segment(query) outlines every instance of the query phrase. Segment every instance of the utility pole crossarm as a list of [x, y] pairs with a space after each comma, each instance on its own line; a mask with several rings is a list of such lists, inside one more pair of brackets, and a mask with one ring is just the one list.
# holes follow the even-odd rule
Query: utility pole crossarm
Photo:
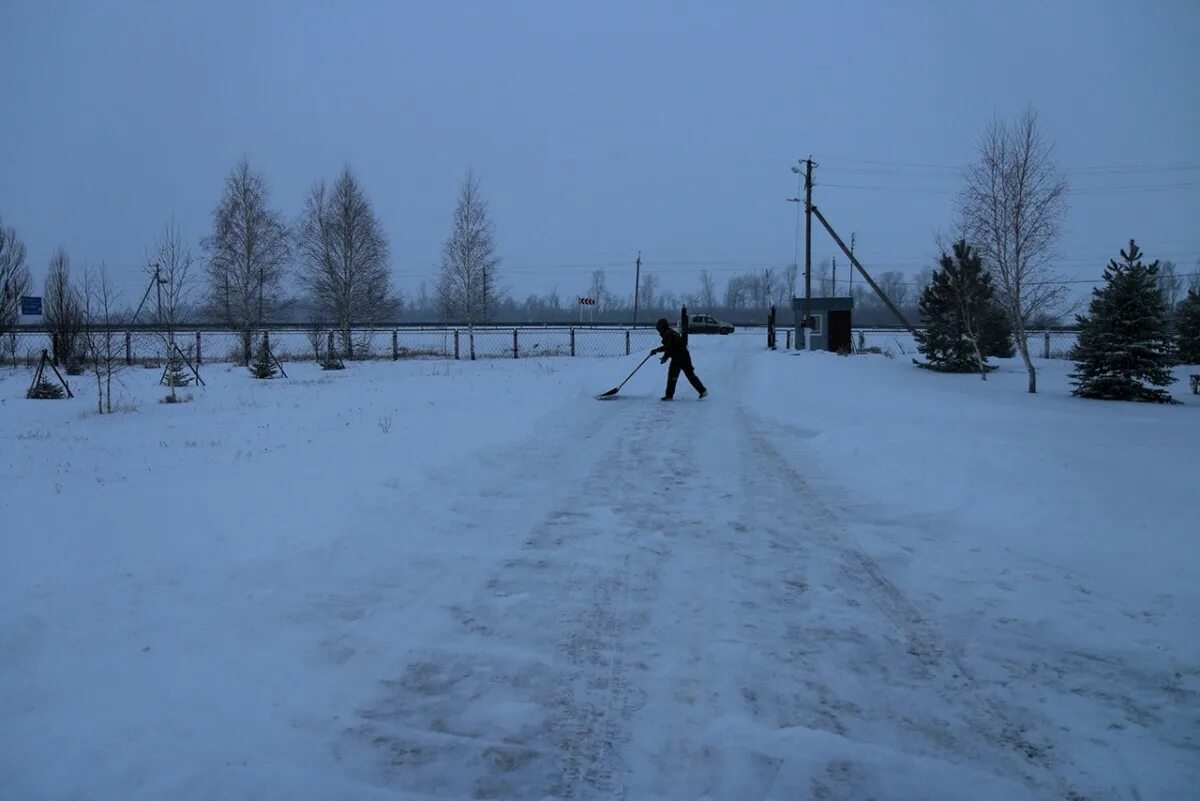
[[811, 210], [840, 248], [847, 256], [853, 265], [890, 310], [902, 323], [909, 332], [915, 334], [915, 330], [900, 310], [896, 307], [865, 270], [850, 250], [834, 230], [814, 204]]

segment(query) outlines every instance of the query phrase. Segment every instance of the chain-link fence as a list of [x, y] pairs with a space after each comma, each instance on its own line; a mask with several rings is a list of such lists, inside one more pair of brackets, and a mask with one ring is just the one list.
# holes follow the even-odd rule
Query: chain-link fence
[[[659, 345], [659, 337], [652, 328], [519, 326], [460, 328], [438, 327], [368, 328], [351, 329], [348, 343], [343, 332], [326, 329], [274, 328], [251, 333], [251, 354], [266, 336], [273, 354], [281, 361], [323, 360], [331, 349], [340, 359], [484, 359], [550, 357], [613, 357], [646, 350]], [[244, 360], [243, 336], [236, 331], [181, 329], [175, 333], [175, 342], [188, 359], [202, 363], [238, 363]], [[121, 331], [117, 335], [121, 357], [130, 365], [161, 366], [168, 352], [167, 336], [156, 331]], [[51, 336], [44, 332], [17, 331], [0, 338], [0, 363], [35, 365], [43, 349], [53, 352]]]
[[[876, 350], [893, 355], [914, 355], [918, 353], [917, 342], [907, 330], [899, 329], [864, 329], [854, 329], [853, 336], [856, 349], [860, 351], [869, 351]], [[1067, 359], [1077, 337], [1076, 332], [1056, 330], [1048, 331], [1028, 331], [1026, 341], [1031, 356], [1035, 358], [1054, 359]]]
[[[546, 326], [460, 328], [440, 327], [352, 328], [348, 347], [344, 333], [327, 329], [273, 328], [266, 331], [273, 354], [281, 361], [323, 360], [332, 346], [336, 356], [343, 359], [492, 359], [544, 357], [613, 357], [646, 351], [660, 344], [657, 332], [653, 328]], [[244, 361], [242, 335], [236, 331], [181, 329], [175, 335], [176, 343], [190, 361], [205, 363], [238, 363]], [[159, 332], [139, 330], [118, 332], [119, 351], [128, 365], [162, 366], [167, 353], [167, 338]], [[0, 336], [0, 364], [35, 366], [44, 348], [53, 353], [50, 335], [44, 332], [16, 331]], [[879, 351], [899, 357], [918, 353], [915, 339], [904, 329], [856, 328], [852, 334], [857, 351]], [[1075, 331], [1040, 331], [1028, 333], [1029, 352], [1036, 358], [1066, 359], [1075, 342]], [[734, 332], [737, 337], [760, 337], [766, 345], [766, 326], [741, 326]], [[780, 327], [776, 344], [782, 348], [795, 345], [792, 329]], [[265, 332], [256, 330], [251, 336], [251, 353], [259, 345]]]

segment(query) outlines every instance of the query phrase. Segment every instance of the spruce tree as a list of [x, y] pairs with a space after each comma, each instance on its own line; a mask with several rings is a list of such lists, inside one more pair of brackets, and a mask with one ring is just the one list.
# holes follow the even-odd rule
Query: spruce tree
[[179, 352], [175, 351], [168, 356], [166, 367], [162, 382], [170, 388], [170, 393], [166, 398], [171, 402], [175, 402], [176, 398], [175, 388], [187, 386], [190, 378], [185, 369], [185, 363]]
[[1131, 239], [1129, 249], [1121, 251], [1122, 261], [1111, 260], [1104, 273], [1105, 285], [1094, 289], [1088, 315], [1076, 316], [1080, 329], [1077, 342], [1070, 355], [1077, 367], [1071, 375], [1074, 395], [1087, 398], [1173, 403], [1171, 395], [1163, 388], [1175, 381], [1171, 371], [1175, 354], [1171, 338], [1167, 304], [1158, 286], [1158, 261], [1148, 265], [1142, 263], [1140, 250]]
[[26, 397], [29, 399], [62, 399], [64, 396], [64, 391], [61, 386], [49, 382], [43, 378], [35, 385], [28, 390]]
[[1177, 308], [1176, 326], [1178, 359], [1181, 364], [1192, 365], [1200, 365], [1200, 289], [1193, 288], [1188, 291], [1187, 295]]
[[985, 357], [1006, 358], [1013, 358], [1015, 354], [1015, 346], [1012, 334], [1012, 327], [1007, 315], [999, 303], [994, 301], [988, 303], [980, 321], [980, 349]]
[[265, 336], [259, 343], [254, 353], [254, 357], [250, 366], [251, 374], [257, 379], [270, 379], [274, 377], [277, 371]]
[[[953, 245], [953, 255], [943, 252], [931, 281], [921, 295], [919, 306], [924, 328], [916, 332], [918, 347], [927, 360], [926, 367], [943, 372], [973, 372], [990, 369], [986, 361], [988, 350], [1003, 349], [1007, 331], [992, 322], [995, 306], [991, 278], [983, 269], [980, 257], [964, 240]], [[1006, 338], [1011, 348], [1011, 334]]]

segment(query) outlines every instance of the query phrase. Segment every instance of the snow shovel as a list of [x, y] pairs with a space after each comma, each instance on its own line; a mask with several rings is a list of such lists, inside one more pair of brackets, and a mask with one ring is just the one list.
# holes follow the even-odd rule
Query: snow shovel
[[616, 395], [625, 384], [649, 359], [654, 354], [650, 353], [640, 362], [621, 384], [596, 397], [600, 399], [610, 398]]

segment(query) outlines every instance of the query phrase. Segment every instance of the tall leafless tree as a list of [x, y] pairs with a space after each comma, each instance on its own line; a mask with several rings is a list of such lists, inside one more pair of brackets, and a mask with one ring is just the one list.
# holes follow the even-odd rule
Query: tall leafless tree
[[715, 310], [717, 306], [717, 302], [716, 285], [711, 273], [707, 269], [700, 272], [700, 289], [698, 294], [696, 300], [701, 310], [711, 312]]
[[741, 281], [747, 308], [765, 312], [775, 300], [778, 288], [780, 284], [779, 276], [773, 268], [765, 268], [748, 272], [741, 277]]
[[12, 227], [6, 228], [0, 218], [0, 336], [12, 334], [13, 338], [10, 349], [15, 360], [15, 334], [12, 333], [20, 318], [21, 298], [28, 293], [31, 283], [31, 277], [26, 260], [26, 248]]
[[562, 302], [556, 285], [546, 296], [545, 301], [546, 308], [551, 315], [556, 315], [562, 312]]
[[147, 252], [147, 271], [151, 278], [157, 278], [159, 286], [152, 288], [155, 293], [153, 304], [156, 333], [161, 337], [168, 359], [175, 358], [176, 336], [177, 330], [190, 314], [192, 293], [194, 289], [193, 260], [191, 249], [182, 236], [175, 221], [167, 222]]
[[833, 296], [833, 284], [831, 275], [832, 269], [831, 259], [827, 258], [820, 261], [814, 273], [814, 292], [816, 296], [823, 297], [829, 297]]
[[1027, 330], [1032, 320], [1051, 312], [1062, 302], [1066, 287], [1055, 281], [1051, 265], [1067, 205], [1068, 183], [1054, 161], [1052, 145], [1040, 130], [1036, 112], [1029, 107], [1012, 124], [996, 119], [986, 128], [980, 140], [977, 160], [966, 169], [965, 185], [958, 198], [962, 227], [995, 278], [998, 299], [1010, 321], [1017, 348], [1027, 368], [1029, 393], [1036, 393], [1037, 374], [1028, 349]]
[[64, 365], [70, 371], [74, 371], [82, 355], [79, 351], [79, 340], [83, 324], [83, 309], [79, 294], [70, 277], [70, 260], [65, 248], [60, 246], [51, 258], [44, 288], [44, 321], [51, 334], [55, 361]]
[[892, 303], [898, 307], [904, 306], [910, 299], [910, 289], [905, 273], [898, 271], [887, 271], [880, 274], [877, 281], [878, 286]]
[[83, 280], [78, 290], [78, 296], [81, 300], [83, 326], [80, 339], [83, 355], [96, 380], [97, 386], [97, 410], [99, 414], [112, 413], [111, 391], [113, 378], [120, 370], [122, 365], [120, 336], [115, 327], [119, 321], [117, 315], [119, 299], [111, 284], [106, 267], [102, 264], [98, 269], [85, 268]]
[[390, 269], [388, 240], [366, 194], [347, 165], [330, 188], [322, 179], [311, 189], [296, 227], [296, 245], [301, 280], [322, 315], [337, 327], [347, 358], [354, 358], [354, 345], [351, 331], [354, 325], [377, 323], [389, 308]]
[[641, 309], [651, 314], [661, 310], [661, 298], [659, 277], [653, 273], [643, 270], [640, 278], [639, 295], [638, 303]]
[[725, 307], [730, 310], [741, 310], [751, 306], [753, 293], [749, 280], [752, 276], [742, 275], [734, 275], [727, 281], [725, 295]]
[[426, 314], [433, 310], [435, 304], [429, 294], [426, 280], [422, 279], [419, 283], [418, 292], [409, 308], [422, 314]]
[[192, 310], [192, 299], [195, 286], [195, 277], [192, 271], [194, 260], [191, 248], [182, 236], [176, 223], [173, 219], [165, 225], [147, 252], [148, 271], [152, 276], [157, 266], [161, 296], [161, 306], [156, 302], [156, 320], [164, 330], [173, 330], [185, 323]]
[[934, 269], [926, 267], [919, 270], [914, 274], [912, 284], [913, 296], [919, 299], [922, 293], [933, 283]]
[[243, 362], [248, 365], [251, 355], [253, 333], [279, 305], [281, 282], [290, 259], [288, 229], [281, 215], [269, 206], [268, 190], [264, 179], [243, 159], [233, 169], [227, 178], [222, 197], [213, 213], [212, 233], [202, 241], [208, 257], [209, 296], [212, 309], [227, 326], [241, 334]]
[[1158, 279], [1159, 289], [1168, 307], [1169, 313], [1173, 315], [1182, 295], [1184, 286], [1183, 280], [1177, 273], [1175, 262], [1168, 260], [1164, 260], [1159, 264]]
[[606, 272], [602, 269], [597, 269], [592, 272], [588, 292], [588, 296], [595, 300], [599, 308], [603, 310], [607, 308], [608, 293], [607, 289]]
[[791, 301], [796, 295], [796, 290], [799, 273], [799, 266], [795, 263], [789, 263], [784, 270], [782, 282], [784, 286], [786, 294], [786, 305], [790, 307]]
[[502, 297], [497, 274], [500, 260], [496, 253], [494, 226], [489, 214], [487, 202], [479, 191], [479, 178], [469, 169], [461, 185], [458, 200], [452, 218], [451, 232], [443, 246], [437, 291], [440, 306], [449, 319], [459, 320], [469, 325], [487, 322], [498, 307]]

